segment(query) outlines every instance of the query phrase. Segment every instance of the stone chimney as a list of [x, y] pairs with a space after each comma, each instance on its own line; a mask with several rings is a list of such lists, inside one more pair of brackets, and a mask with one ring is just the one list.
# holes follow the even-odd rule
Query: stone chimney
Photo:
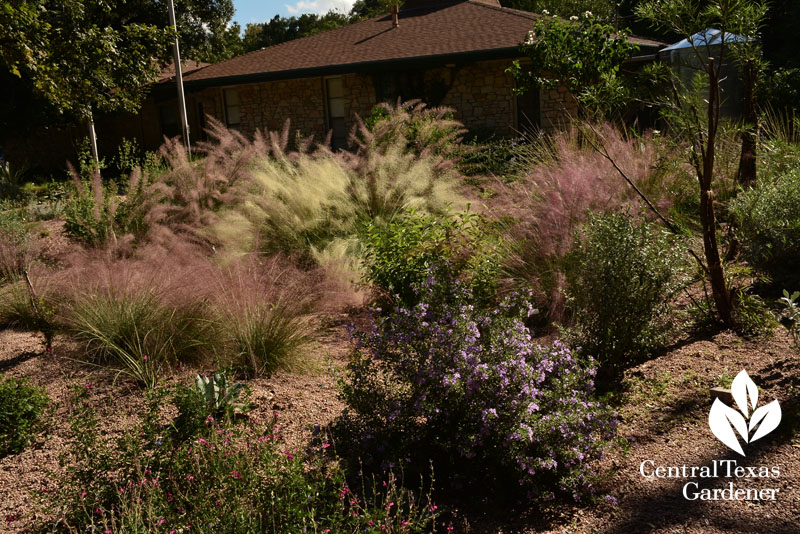
[[395, 28], [399, 27], [399, 6], [397, 5], [392, 5], [391, 7], [392, 23], [392, 27]]

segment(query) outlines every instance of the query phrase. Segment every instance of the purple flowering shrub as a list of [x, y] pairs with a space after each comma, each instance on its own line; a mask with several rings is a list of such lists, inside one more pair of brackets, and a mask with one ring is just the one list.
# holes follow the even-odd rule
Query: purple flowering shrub
[[559, 341], [548, 347], [535, 343], [524, 321], [534, 310], [519, 298], [507, 298], [495, 309], [481, 310], [471, 304], [472, 296], [467, 286], [453, 276], [447, 266], [433, 267], [424, 282], [415, 286], [420, 302], [410, 307], [399, 306], [375, 323], [370, 332], [354, 333], [359, 343], [344, 374], [339, 377], [341, 396], [348, 407], [337, 424], [340, 435], [349, 437], [364, 464], [388, 468], [396, 458], [405, 462], [404, 468], [423, 471], [431, 461], [440, 482], [443, 474], [454, 487], [471, 486], [521, 487], [530, 495], [549, 500], [559, 494], [579, 498], [592, 490], [591, 460], [598, 458], [615, 433], [616, 421], [611, 411], [592, 399], [595, 364], [591, 359], [580, 357]]

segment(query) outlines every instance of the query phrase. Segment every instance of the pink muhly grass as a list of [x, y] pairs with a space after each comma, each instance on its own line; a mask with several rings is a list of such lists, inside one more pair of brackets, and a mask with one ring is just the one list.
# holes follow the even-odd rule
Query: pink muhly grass
[[629, 138], [609, 123], [592, 128], [577, 128], [555, 135], [547, 146], [545, 157], [517, 182], [502, 186], [492, 206], [495, 212], [514, 217], [518, 221], [509, 232], [517, 247], [505, 266], [511, 277], [532, 286], [538, 294], [541, 305], [545, 307], [551, 320], [563, 320], [564, 305], [562, 292], [564, 281], [562, 260], [572, 246], [576, 232], [592, 212], [610, 213], [619, 211], [635, 214], [642, 212], [644, 204], [609, 161], [581, 138], [593, 134], [626, 175], [662, 210], [669, 208], [669, 178], [656, 171], [659, 157], [654, 139], [648, 135], [641, 138]]

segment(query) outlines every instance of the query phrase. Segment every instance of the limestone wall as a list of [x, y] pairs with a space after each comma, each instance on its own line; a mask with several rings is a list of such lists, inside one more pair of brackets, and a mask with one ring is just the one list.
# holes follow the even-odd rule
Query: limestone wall
[[[314, 135], [318, 140], [326, 134], [325, 110], [322, 77], [265, 82], [254, 84], [247, 84], [230, 87], [239, 91], [240, 111], [240, 123], [237, 130], [248, 136], [253, 135], [257, 129], [281, 130], [287, 117], [291, 121], [290, 132], [298, 131], [305, 135]], [[224, 88], [207, 88], [198, 95], [198, 101], [202, 102], [205, 113], [225, 122], [225, 113], [223, 95]]]

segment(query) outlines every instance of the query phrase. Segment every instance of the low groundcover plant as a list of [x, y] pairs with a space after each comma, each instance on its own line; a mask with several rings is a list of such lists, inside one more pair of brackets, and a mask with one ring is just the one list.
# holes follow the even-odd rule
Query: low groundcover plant
[[68, 448], [62, 459], [64, 470], [57, 489], [43, 492], [45, 500], [50, 503], [53, 521], [36, 526], [40, 532], [172, 533], [183, 532], [270, 533], [281, 534], [311, 532], [421, 533], [435, 530], [436, 506], [431, 503], [427, 492], [408, 492], [391, 474], [358, 488], [349, 485], [341, 468], [329, 457], [330, 443], [320, 442], [303, 451], [285, 444], [276, 416], [264, 422], [251, 418], [239, 425], [233, 419], [208, 416], [199, 423], [182, 427], [178, 419], [164, 426], [161, 415], [170, 391], [163, 389], [152, 391], [148, 408], [137, 426], [114, 440], [104, 434], [99, 416], [89, 407], [88, 390], [78, 389]]
[[407, 468], [423, 471], [431, 460], [439, 480], [447, 479], [453, 487], [466, 486], [526, 489], [530, 497], [548, 500], [559, 494], [579, 499], [591, 491], [593, 478], [588, 463], [600, 456], [616, 430], [615, 415], [592, 398], [595, 364], [591, 359], [581, 357], [559, 342], [547, 347], [536, 343], [524, 322], [533, 310], [520, 299], [508, 298], [495, 309], [481, 311], [471, 304], [471, 292], [445, 265], [432, 268], [424, 282], [414, 287], [420, 302], [410, 307], [399, 306], [379, 320], [370, 332], [355, 333], [359, 345], [339, 383], [347, 409], [337, 424], [338, 433], [353, 444], [365, 463], [385, 468], [400, 458]]

